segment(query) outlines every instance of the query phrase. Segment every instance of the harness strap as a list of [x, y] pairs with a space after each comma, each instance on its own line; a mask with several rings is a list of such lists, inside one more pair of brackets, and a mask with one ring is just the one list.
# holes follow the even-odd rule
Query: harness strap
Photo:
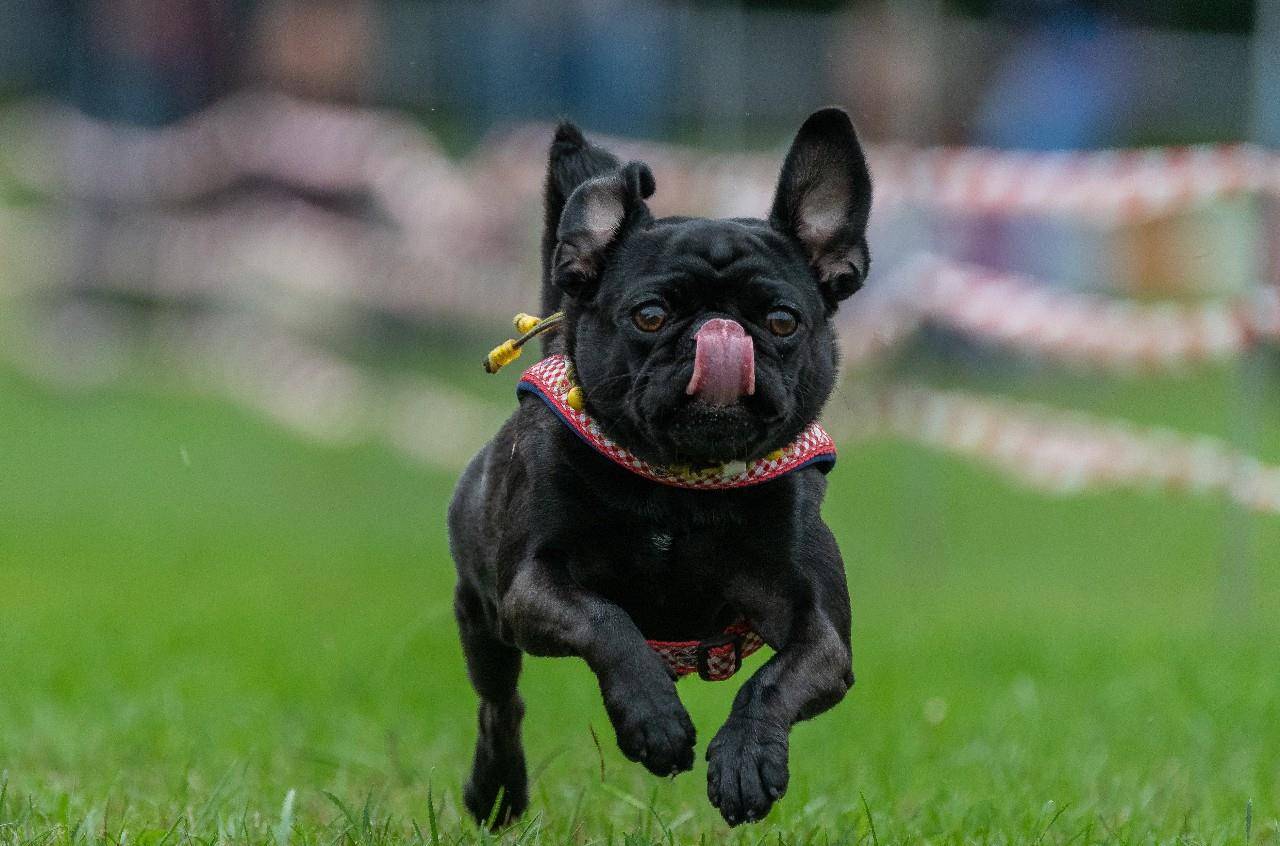
[[722, 635], [701, 641], [670, 641], [648, 640], [647, 644], [661, 657], [679, 678], [696, 672], [703, 680], [712, 681], [726, 680], [738, 672], [744, 659], [760, 649], [765, 643], [745, 619], [740, 619], [724, 629]]
[[773, 453], [750, 461], [736, 461], [704, 467], [654, 465], [640, 458], [608, 436], [594, 419], [581, 408], [581, 394], [569, 358], [562, 354], [552, 354], [526, 370], [517, 386], [517, 393], [532, 393], [545, 402], [566, 426], [595, 451], [614, 463], [644, 478], [664, 485], [689, 489], [720, 490], [739, 488], [760, 484], [810, 466], [815, 466], [824, 473], [830, 470], [837, 458], [834, 442], [817, 421], [813, 421], [790, 443]]
[[[517, 393], [533, 393], [548, 405], [561, 421], [594, 450], [611, 461], [642, 477], [665, 485], [690, 489], [717, 490], [740, 488], [765, 482], [809, 466], [828, 472], [835, 462], [835, 447], [831, 438], [816, 421], [811, 422], [794, 441], [772, 454], [750, 461], [741, 461], [703, 468], [657, 466], [640, 459], [603, 432], [597, 422], [584, 411], [572, 364], [566, 355], [554, 353], [525, 371], [517, 387]], [[707, 682], [725, 680], [737, 673], [744, 659], [765, 646], [764, 641], [746, 619], [740, 618], [715, 637], [706, 640], [680, 641], [647, 640], [647, 644], [662, 658], [678, 678], [696, 673]]]

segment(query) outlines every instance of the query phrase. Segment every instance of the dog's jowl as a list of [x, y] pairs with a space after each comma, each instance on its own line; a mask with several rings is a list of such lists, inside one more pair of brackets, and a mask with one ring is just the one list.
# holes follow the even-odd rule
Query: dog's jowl
[[557, 130], [550, 149], [543, 248], [542, 308], [565, 315], [546, 342], [546, 356], [520, 378], [518, 409], [463, 473], [448, 515], [451, 541], [459, 576], [454, 604], [470, 677], [479, 696], [479, 735], [464, 801], [476, 818], [506, 823], [525, 810], [528, 786], [520, 733], [524, 707], [517, 690], [522, 654], [578, 657], [594, 672], [623, 754], [661, 776], [688, 771], [694, 763], [695, 729], [676, 692], [679, 676], [726, 679], [759, 647], [773, 652], [739, 689], [727, 720], [706, 746], [709, 798], [730, 824], [761, 819], [787, 788], [789, 727], [834, 706], [851, 686], [850, 613], [841, 553], [819, 513], [835, 451], [817, 419], [836, 379], [838, 353], [831, 323], [837, 305], [861, 286], [869, 264], [865, 233], [872, 192], [863, 152], [846, 114], [828, 108], [804, 122], [782, 166], [775, 197], [765, 219], [653, 218], [645, 202], [655, 191], [655, 177], [643, 163], [622, 164], [567, 123]]

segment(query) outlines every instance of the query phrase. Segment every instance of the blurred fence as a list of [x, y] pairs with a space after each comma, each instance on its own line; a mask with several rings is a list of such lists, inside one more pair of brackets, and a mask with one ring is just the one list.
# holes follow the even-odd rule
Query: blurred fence
[[[24, 285], [55, 284], [77, 274], [76, 261], [88, 263], [99, 283], [234, 292], [238, 281], [258, 277], [304, 292], [415, 314], [490, 317], [494, 308], [526, 304], [534, 286], [537, 212], [549, 128], [537, 125], [494, 139], [461, 165], [451, 161], [414, 125], [389, 113], [318, 105], [278, 95], [248, 94], [232, 97], [188, 121], [160, 130], [105, 125], [59, 105], [28, 106], [10, 110], [2, 117], [0, 163], [24, 194], [52, 201], [8, 211], [9, 224], [27, 235], [10, 243]], [[1239, 145], [1188, 149], [1027, 154], [986, 150], [877, 148], [870, 152], [877, 187], [873, 238], [878, 266], [892, 268], [923, 244], [1003, 269], [1024, 269], [1071, 285], [1201, 294], [1246, 290], [1280, 262], [1274, 238], [1263, 237], [1263, 198], [1280, 196], [1280, 156], [1260, 148]], [[717, 216], [761, 215], [769, 207], [779, 155], [709, 154], [671, 145], [612, 141], [623, 157], [648, 160], [660, 177], [657, 213], [693, 212]]]
[[840, 432], [865, 438], [893, 436], [982, 463], [1031, 488], [1060, 495], [1091, 491], [1133, 489], [1185, 494], [1219, 494], [1250, 512], [1280, 515], [1280, 466], [1271, 466], [1215, 437], [1185, 435], [1162, 427], [1138, 426], [1124, 421], [1102, 420], [1080, 413], [1040, 404], [1019, 403], [955, 391], [941, 391], [911, 384], [893, 384], [874, 390], [854, 390], [846, 404], [857, 411]]
[[1250, 354], [1256, 347], [1280, 343], [1280, 288], [1265, 285], [1233, 299], [1193, 303], [1143, 303], [1085, 293], [1061, 291], [1031, 277], [942, 261], [922, 255], [887, 281], [867, 290], [844, 325], [846, 362], [855, 367], [905, 341], [926, 324], [942, 326], [975, 339], [1023, 354], [1037, 356], [1074, 369], [1130, 375], [1185, 371], [1197, 365], [1230, 362]]
[[[508, 406], [479, 400], [440, 379], [370, 369], [334, 350], [332, 337], [386, 318], [428, 333], [469, 324], [496, 326], [536, 301], [540, 193], [549, 127], [534, 126], [493, 137], [462, 162], [450, 159], [417, 126], [390, 112], [311, 103], [277, 94], [246, 93], [163, 129], [126, 128], [96, 121], [63, 106], [27, 102], [0, 114], [0, 169], [8, 199], [0, 207], [0, 292], [14, 308], [5, 324], [3, 354], [40, 378], [102, 381], [162, 370], [188, 389], [228, 397], [314, 437], [337, 442], [378, 439], [432, 464], [453, 467], [489, 432]], [[858, 373], [924, 326], [936, 326], [1028, 356], [1109, 372], [1177, 371], [1243, 357], [1280, 337], [1277, 258], [1280, 155], [1247, 144], [1179, 149], [1031, 154], [975, 149], [872, 148], [876, 191], [871, 241], [877, 258], [872, 282], [839, 316], [849, 366]], [[986, 460], [1025, 482], [1054, 492], [1120, 485], [1221, 492], [1249, 509], [1280, 513], [1280, 471], [1222, 442], [892, 383], [851, 393], [833, 407], [833, 428], [849, 437], [890, 433]], [[674, 145], [614, 140], [619, 155], [649, 161], [658, 178], [654, 212], [756, 217], [767, 211], [782, 154], [715, 154]], [[916, 259], [922, 245], [968, 265]]]

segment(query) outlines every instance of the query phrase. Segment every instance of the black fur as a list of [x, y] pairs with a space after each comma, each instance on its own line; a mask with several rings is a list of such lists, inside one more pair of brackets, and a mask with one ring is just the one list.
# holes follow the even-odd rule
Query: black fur
[[[455, 605], [470, 676], [480, 698], [479, 737], [464, 801], [477, 819], [508, 822], [526, 809], [527, 787], [519, 727], [524, 708], [516, 689], [522, 654], [581, 657], [595, 673], [622, 752], [659, 776], [691, 769], [696, 735], [668, 669], [644, 641], [710, 638], [743, 614], [776, 652], [741, 688], [726, 722], [708, 745], [708, 796], [730, 824], [761, 819], [786, 789], [789, 726], [836, 705], [852, 683], [848, 592], [838, 546], [819, 514], [827, 480], [810, 467], [758, 486], [718, 492], [666, 488], [621, 469], [588, 448], [537, 398], [525, 394], [515, 414], [464, 471], [450, 508], [448, 525], [459, 576]], [[567, 319], [555, 346], [573, 357], [589, 411], [609, 434], [640, 456], [662, 463], [746, 460], [766, 454], [792, 440], [821, 410], [835, 382], [838, 354], [829, 320], [838, 303], [859, 287], [868, 267], [865, 230], [872, 189], [861, 149], [845, 113], [828, 108], [803, 125], [786, 160], [769, 220], [654, 219], [643, 201], [654, 192], [654, 177], [642, 163], [623, 165], [567, 123], [558, 128], [550, 152], [543, 247], [543, 309], [565, 308]], [[755, 346], [756, 391], [731, 406], [711, 406], [687, 397], [697, 327], [711, 317], [729, 317], [744, 326]], [[636, 305], [663, 301], [672, 316], [658, 332], [641, 332], [630, 319]], [[795, 312], [801, 326], [790, 337], [776, 337], [766, 328], [764, 315], [781, 304]]]

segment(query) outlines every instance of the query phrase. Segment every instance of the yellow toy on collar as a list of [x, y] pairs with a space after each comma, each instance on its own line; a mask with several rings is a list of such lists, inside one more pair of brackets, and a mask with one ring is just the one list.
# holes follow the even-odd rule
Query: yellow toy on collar
[[490, 351], [486, 356], [483, 363], [485, 371], [491, 374], [497, 373], [500, 369], [518, 358], [521, 354], [523, 345], [536, 336], [556, 328], [562, 323], [564, 316], [563, 312], [557, 312], [543, 318], [523, 313], [516, 314], [513, 319], [513, 324], [517, 332], [522, 333], [518, 338], [508, 339]]

